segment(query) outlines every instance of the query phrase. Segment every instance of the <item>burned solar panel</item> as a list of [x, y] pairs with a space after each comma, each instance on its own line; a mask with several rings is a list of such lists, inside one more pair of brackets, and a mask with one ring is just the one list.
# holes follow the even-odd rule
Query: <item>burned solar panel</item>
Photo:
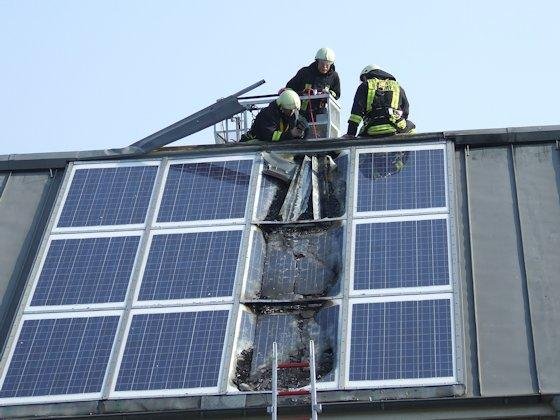
[[343, 216], [345, 212], [346, 180], [348, 161], [348, 154], [329, 154], [306, 156], [268, 153], [263, 155], [265, 160], [260, 191], [257, 219], [264, 221], [279, 221], [316, 220]]
[[262, 226], [253, 237], [254, 247], [252, 264], [248, 280], [247, 298], [254, 298], [278, 300], [296, 300], [330, 296], [336, 295], [339, 290], [342, 267], [342, 248], [343, 228], [340, 222], [326, 222], [319, 225], [293, 225], [277, 227]]
[[[321, 382], [333, 381], [336, 362], [338, 334], [339, 305], [330, 304], [269, 306], [254, 306], [253, 309], [257, 311], [251, 324], [255, 328], [253, 341], [249, 347], [247, 341], [243, 342], [244, 348], [240, 349], [238, 344], [238, 353], [234, 383], [240, 390], [264, 390], [271, 388], [272, 344], [276, 341], [278, 348], [279, 362], [309, 360], [309, 341], [313, 340], [315, 344], [315, 356], [317, 367], [317, 380]], [[287, 371], [279, 371], [279, 386], [294, 388], [305, 386], [309, 384], [309, 371], [304, 369], [298, 369]]]

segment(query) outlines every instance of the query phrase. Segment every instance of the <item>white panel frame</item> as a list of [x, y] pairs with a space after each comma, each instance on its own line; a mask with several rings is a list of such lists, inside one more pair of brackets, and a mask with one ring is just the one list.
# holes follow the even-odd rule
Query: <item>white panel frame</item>
[[264, 164], [264, 160], [261, 153], [258, 153], [254, 163], [258, 168], [257, 176], [256, 185], [254, 193], [255, 194], [253, 203], [253, 207], [251, 210], [250, 215], [251, 223], [259, 223], [258, 217], [258, 213], [260, 205], [260, 201], [262, 184]]
[[[146, 246], [147, 250], [141, 262], [139, 280], [139, 285], [136, 289], [133, 301], [133, 307], [159, 307], [174, 306], [190, 304], [199, 304], [228, 303], [233, 301], [233, 294], [236, 289], [236, 285], [239, 279], [235, 278], [233, 283], [232, 294], [228, 296], [224, 296], [205, 298], [174, 299], [166, 300], [139, 300], [139, 295], [141, 288], [148, 259], [150, 254], [151, 246], [154, 236], [158, 235], [186, 234], [190, 233], [240, 231], [241, 233], [239, 249], [243, 240], [244, 229], [244, 225], [235, 225], [231, 226], [202, 226], [186, 228], [184, 227], [180, 228], [151, 231]], [[237, 273], [239, 263], [239, 253], [235, 269], [235, 273]]]
[[[165, 222], [158, 222], [158, 218], [170, 168], [173, 165], [189, 164], [211, 162], [220, 162], [244, 160], [252, 161], [252, 165], [258, 164], [256, 154], [243, 154], [241, 155], [223, 156], [219, 157], [199, 158], [168, 160], [164, 168], [164, 172], [160, 190], [158, 191], [153, 226], [155, 228], [201, 226], [206, 226], [230, 224], [238, 224], [243, 225], [245, 222], [245, 213], [243, 217], [230, 219], [216, 219], [192, 220]], [[245, 204], [245, 211], [250, 201], [251, 188], [251, 179], [248, 184], [248, 189], [247, 198]]]
[[[356, 148], [356, 158], [354, 170], [354, 177], [355, 181], [353, 186], [354, 190], [352, 209], [354, 217], [394, 216], [422, 214], [445, 213], [449, 212], [449, 202], [447, 182], [448, 178], [446, 143], [433, 143], [433, 144], [401, 146], [388, 146], [360, 148]], [[388, 210], [359, 212], [357, 209], [359, 177], [359, 158], [360, 154], [383, 153], [405, 151], [421, 151], [424, 150], [441, 150], [444, 157], [443, 161], [445, 186], [444, 190], [445, 194], [445, 207], [440, 207], [409, 209]]]
[[[32, 281], [33, 285], [24, 309], [25, 313], [46, 312], [73, 311], [80, 311], [96, 309], [123, 309], [126, 301], [126, 296], [130, 290], [130, 284], [132, 280], [134, 269], [138, 262], [141, 240], [143, 231], [115, 231], [111, 232], [84, 233], [74, 234], [51, 234], [48, 239], [45, 251], [42, 253], [38, 268]], [[100, 238], [125, 237], [123, 236], [134, 236], [138, 237], [138, 244], [131, 271], [128, 281], [127, 292], [122, 302], [94, 303], [66, 305], [54, 305], [30, 306], [41, 275], [52, 241], [56, 240]]]
[[234, 375], [236, 368], [237, 357], [238, 355], [237, 348], [239, 340], [240, 334], [240, 330], [242, 319], [243, 313], [247, 313], [251, 316], [255, 317], [257, 316], [247, 309], [245, 305], [241, 304], [238, 312], [237, 317], [234, 328], [235, 333], [234, 338], [232, 349], [233, 357], [231, 359], [230, 365], [227, 370], [227, 388], [226, 390], [227, 394], [244, 394], [249, 392], [241, 391], [235, 387], [232, 383], [232, 379]]
[[[77, 163], [72, 167], [66, 188], [63, 194], [61, 205], [59, 206], [51, 233], [89, 232], [110, 231], [129, 229], [143, 229], [146, 225], [147, 211], [143, 223], [137, 224], [106, 225], [92, 226], [58, 227], [59, 221], [67, 200], [68, 194], [71, 187], [75, 175], [77, 170], [113, 168], [123, 167], [152, 166], [159, 167], [161, 160], [147, 160], [145, 161], [108, 162], [104, 163], [93, 163], [81, 164]], [[150, 199], [152, 201], [155, 191], [155, 182], [153, 184]]]
[[241, 279], [241, 287], [240, 294], [241, 300], [245, 298], [248, 279], [249, 275], [251, 260], [251, 255], [253, 250], [254, 242], [254, 237], [256, 232], [258, 228], [252, 224], [249, 230], [248, 244], [246, 253], [243, 259], [243, 263], [244, 267], [243, 271], [243, 275]]
[[113, 340], [110, 353], [104, 375], [99, 392], [92, 393], [72, 394], [63, 394], [36, 396], [0, 398], [0, 406], [15, 405], [62, 402], [98, 400], [101, 399], [103, 386], [107, 378], [109, 362], [112, 354], [115, 350], [115, 346], [116, 334], [122, 321], [122, 310], [109, 310], [107, 311], [100, 311], [76, 313], [69, 312], [61, 313], [33, 314], [24, 314], [21, 318], [17, 327], [14, 343], [9, 349], [9, 353], [0, 378], [0, 389], [2, 388], [14, 354], [24, 322], [28, 320], [79, 318], [89, 318], [109, 316], [114, 316], [118, 317], [118, 323]]
[[[349, 280], [350, 284], [349, 297], [355, 297], [375, 295], [376, 296], [413, 294], [426, 293], [440, 293], [452, 291], [452, 276], [453, 270], [451, 258], [450, 228], [448, 214], [436, 214], [432, 215], [422, 215], [391, 217], [385, 217], [358, 219], [353, 220], [351, 241], [353, 245], [350, 252], [350, 276]], [[408, 287], [377, 289], [362, 289], [354, 290], [355, 262], [355, 254], [356, 246], [355, 242], [356, 234], [356, 226], [362, 224], [381, 224], [412, 221], [421, 221], [425, 220], [446, 220], [446, 225], [447, 247], [448, 269], [448, 285]]]
[[[232, 304], [225, 305], [190, 306], [182, 307], [148, 308], [132, 309], [125, 328], [124, 338], [117, 357], [117, 361], [112, 382], [110, 386], [109, 399], [116, 399], [152, 397], [158, 398], [178, 396], [195, 395], [210, 395], [219, 394], [219, 387], [226, 370], [225, 362], [226, 356], [226, 343], [228, 332], [233, 327], [232, 310]], [[180, 313], [185, 312], [220, 311], [227, 310], [228, 314], [224, 336], [224, 343], [221, 356], [218, 378], [214, 387], [188, 388], [145, 390], [115, 391], [119, 376], [125, 349], [129, 336], [130, 328], [134, 315], [149, 314]]]
[[[439, 385], [451, 385], [457, 383], [456, 352], [454, 309], [454, 300], [452, 292], [449, 293], [413, 295], [391, 296], [383, 296], [364, 298], [357, 298], [349, 300], [347, 341], [348, 349], [346, 356], [346, 366], [344, 374], [344, 389], [374, 388], [413, 387], [419, 387]], [[403, 379], [350, 381], [350, 364], [352, 329], [352, 321], [353, 305], [360, 304], [390, 302], [419, 301], [424, 301], [427, 300], [449, 300], [450, 319], [451, 353], [453, 376], [446, 377]]]

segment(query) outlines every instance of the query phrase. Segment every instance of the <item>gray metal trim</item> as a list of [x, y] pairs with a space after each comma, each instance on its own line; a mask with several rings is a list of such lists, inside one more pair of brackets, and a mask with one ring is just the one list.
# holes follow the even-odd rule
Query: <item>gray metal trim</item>
[[[382, 418], [408, 418], [412, 419], [453, 418], [555, 418], [557, 411], [554, 399], [537, 396], [526, 396], [502, 398], [456, 398], [462, 391], [456, 386], [422, 388], [407, 388], [392, 390], [319, 391], [318, 396], [323, 408], [321, 417], [338, 419], [345, 418], [359, 419]], [[269, 398], [262, 395], [229, 395], [225, 396], [189, 396], [181, 397], [132, 399], [12, 406], [0, 407], [1, 418], [70, 417], [104, 418], [111, 419], [138, 418], [189, 418], [194, 417], [239, 419], [244, 418], [264, 418]], [[309, 413], [309, 404], [299, 399], [282, 403], [282, 411], [288, 415]]]
[[[159, 157], [186, 154], [195, 157], [211, 154], [218, 156], [234, 153], [253, 153], [261, 151], [288, 151], [297, 150], [302, 153], [309, 153], [315, 151], [326, 151], [347, 148], [354, 146], [367, 146], [385, 144], [402, 144], [402, 136], [392, 136], [380, 138], [332, 139], [305, 141], [285, 141], [277, 143], [255, 141], [241, 144], [206, 145], [176, 147], [170, 147], [141, 157]], [[453, 131], [436, 132], [416, 134], [406, 136], [407, 141], [417, 143], [443, 138], [460, 146], [468, 145], [486, 147], [491, 145], [510, 144], [543, 143], [554, 142], [560, 138], [560, 125], [519, 127], [492, 129]], [[64, 168], [70, 161], [80, 161], [137, 158], [137, 154], [123, 154], [122, 149], [108, 149], [84, 151], [40, 153], [0, 155], [0, 171], [32, 169]]]
[[453, 329], [455, 336], [454, 340], [455, 372], [455, 376], [458, 383], [465, 383], [464, 360], [464, 339], [465, 324], [463, 320], [463, 316], [461, 304], [463, 293], [459, 279], [458, 260], [457, 228], [456, 211], [455, 173], [455, 152], [453, 143], [446, 141], [446, 152], [445, 156], [447, 166], [446, 170], [447, 180], [447, 184], [448, 226], [450, 242], [449, 247], [450, 251], [449, 258], [451, 277], [451, 282], [453, 297]]
[[485, 147], [509, 144], [515, 144], [556, 141], [560, 138], [560, 125], [515, 127], [493, 129], [469, 130], [444, 132], [444, 137], [454, 142], [459, 145], [464, 145], [481, 146]]
[[[458, 204], [454, 211], [460, 215], [461, 223], [456, 223], [459, 229], [459, 235], [465, 242], [464, 247], [459, 246], [458, 251], [463, 264], [460, 266], [465, 268], [460, 270], [462, 277], [462, 299], [464, 317], [463, 321], [464, 343], [469, 343], [468, 352], [464, 346], [465, 354], [470, 355], [464, 359], [466, 372], [470, 372], [465, 375], [465, 384], [468, 392], [474, 395], [480, 395], [480, 391], [478, 363], [477, 324], [474, 297], [473, 265], [472, 256], [473, 251], [472, 246], [470, 229], [471, 221], [471, 208], [470, 203], [467, 155], [466, 150], [456, 151], [458, 160], [462, 159], [461, 172], [460, 176], [464, 187], [461, 195], [461, 199], [457, 198], [456, 202], [463, 204], [460, 210]], [[469, 383], [469, 378], [472, 382], [472, 388]], [[473, 368], [471, 373], [468, 366]], [[459, 195], [459, 188], [457, 192]]]
[[346, 214], [345, 239], [343, 248], [344, 256], [344, 279], [346, 280], [342, 291], [341, 308], [339, 316], [340, 351], [338, 353], [338, 365], [339, 369], [338, 376], [338, 385], [339, 389], [346, 389], [348, 384], [345, 376], [347, 368], [347, 353], [349, 350], [349, 338], [351, 327], [348, 322], [349, 318], [350, 281], [352, 269], [353, 242], [354, 198], [356, 189], [354, 186], [357, 161], [356, 162], [357, 149], [354, 147], [349, 150], [348, 157], [346, 188]]
[[523, 298], [523, 305], [525, 309], [525, 323], [527, 330], [527, 342], [529, 349], [529, 361], [531, 369], [531, 375], [532, 385], [535, 392], [540, 390], [538, 375], [538, 371], [535, 356], [535, 350], [532, 319], [529, 295], [527, 281], [527, 274], [525, 262], [525, 257], [523, 233], [519, 209], [517, 178], [516, 164], [515, 159], [515, 149], [514, 145], [510, 145], [508, 151], [509, 159], [511, 166], [512, 197], [514, 205], [514, 212], [516, 236], [519, 238], [518, 244], [520, 256], [519, 262], [520, 266]]
[[8, 171], [4, 174], [0, 173], [0, 178], [1, 176], [0, 183], [0, 197], [1, 197], [4, 191], [6, 186], [8, 183], [13, 171]]
[[523, 395], [537, 391], [534, 387], [534, 371], [530, 362], [528, 343], [521, 268], [519, 259], [523, 258], [519, 245], [518, 229], [512, 194], [511, 163], [508, 147], [501, 147], [471, 150], [469, 156], [469, 207], [471, 211], [471, 234], [475, 309], [477, 314], [477, 330], [479, 365], [480, 391], [483, 396]]
[[523, 236], [524, 255], [531, 320], [537, 372], [540, 394], [551, 394], [560, 392], [560, 354], [557, 347], [560, 342], [560, 331], [558, 327], [560, 320], [560, 291], [558, 287], [560, 264], [557, 251], [560, 247], [560, 163], [560, 155], [558, 147], [553, 145], [542, 145], [540, 146], [519, 146], [515, 148], [514, 159], [516, 166], [517, 191], [521, 232]]

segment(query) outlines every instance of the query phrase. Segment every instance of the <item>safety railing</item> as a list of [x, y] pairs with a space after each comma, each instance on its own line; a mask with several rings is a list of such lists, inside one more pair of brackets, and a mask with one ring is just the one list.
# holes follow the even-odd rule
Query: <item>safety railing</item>
[[[307, 118], [310, 126], [309, 139], [333, 138], [340, 137], [340, 105], [328, 92], [315, 95], [300, 95], [301, 101], [310, 101], [311, 111], [303, 110], [299, 113]], [[231, 143], [240, 141], [242, 135], [250, 129], [256, 115], [271, 102], [276, 99], [279, 95], [264, 95], [260, 96], [241, 97], [237, 100], [247, 109], [246, 110], [214, 125], [214, 137], [217, 144]], [[322, 102], [325, 106], [320, 108], [316, 105]]]

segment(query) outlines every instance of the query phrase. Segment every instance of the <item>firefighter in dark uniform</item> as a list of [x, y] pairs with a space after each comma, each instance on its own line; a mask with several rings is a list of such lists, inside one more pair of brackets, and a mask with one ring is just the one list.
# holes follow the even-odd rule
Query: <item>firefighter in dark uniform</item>
[[[307, 66], [300, 69], [294, 77], [288, 81], [286, 87], [292, 89], [300, 95], [306, 95], [320, 93], [330, 93], [334, 99], [340, 98], [340, 80], [334, 64], [335, 56], [334, 51], [329, 48], [322, 48], [317, 51], [314, 62]], [[311, 107], [308, 100], [302, 100], [301, 111], [309, 120], [311, 111], [314, 114], [325, 113], [326, 100], [322, 99], [311, 101]]]
[[360, 74], [361, 83], [357, 89], [348, 123], [347, 134], [343, 137], [354, 138], [358, 132], [358, 126], [362, 123], [361, 129], [358, 135], [370, 137], [375, 136], [387, 136], [397, 134], [414, 134], [415, 125], [407, 119], [409, 114], [409, 104], [404, 90], [396, 80], [394, 76], [386, 72], [376, 65], [367, 65]]
[[307, 121], [303, 117], [299, 116], [298, 112], [301, 106], [301, 101], [297, 93], [290, 89], [286, 89], [281, 92], [278, 98], [258, 113], [254, 121], [250, 130], [242, 136], [241, 141], [247, 141], [255, 139], [263, 141], [275, 141], [298, 139], [306, 138], [309, 130]]

